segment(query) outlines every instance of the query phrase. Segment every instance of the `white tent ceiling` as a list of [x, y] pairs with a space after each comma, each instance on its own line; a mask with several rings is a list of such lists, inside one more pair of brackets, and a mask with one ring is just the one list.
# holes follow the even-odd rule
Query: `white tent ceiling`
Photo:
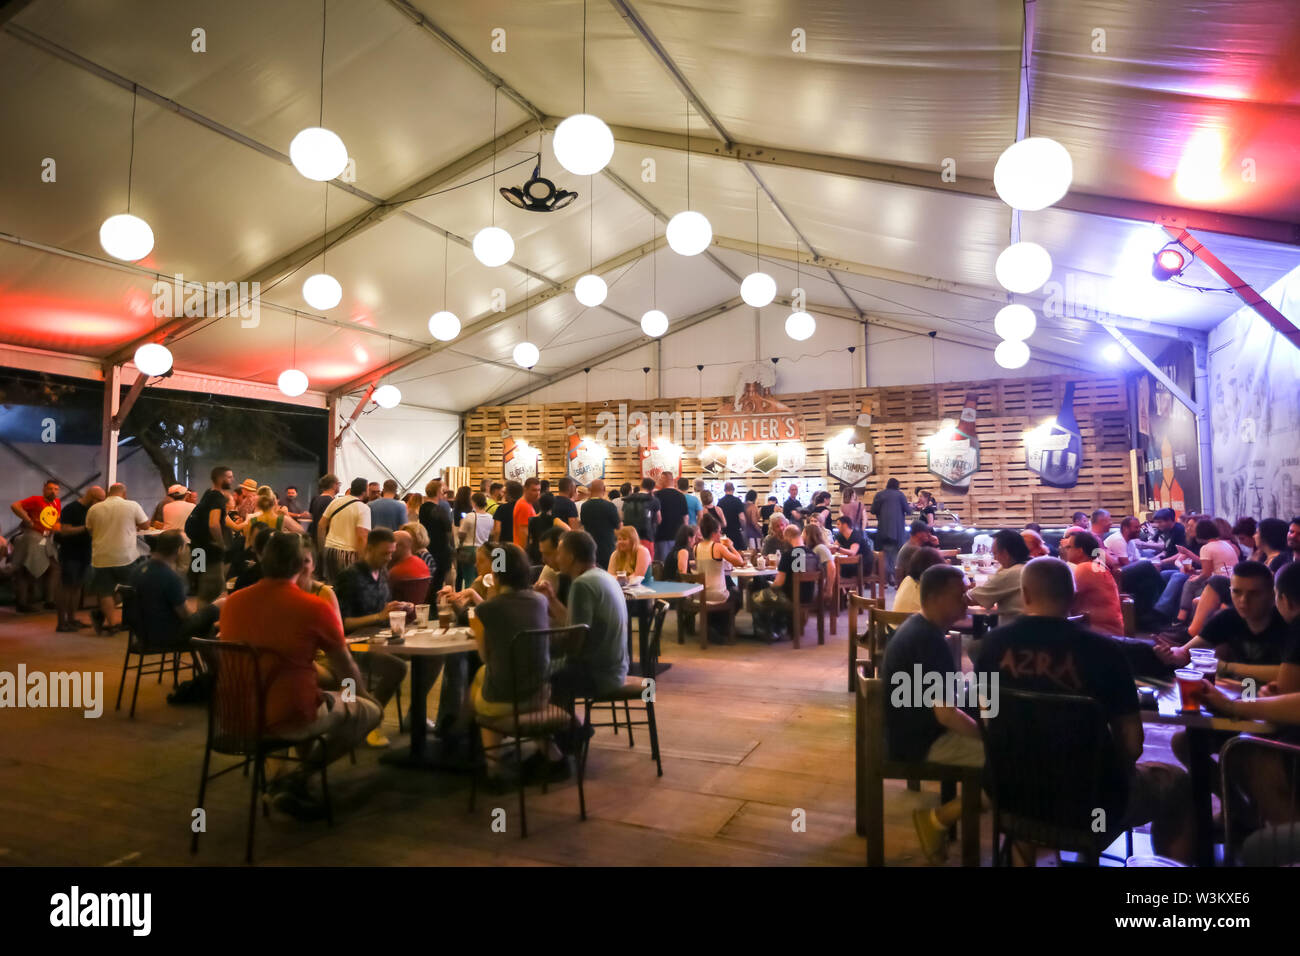
[[[582, 0], [483, 0], [474, 4], [369, 0], [329, 3], [323, 122], [341, 135], [356, 163], [356, 183], [311, 184], [287, 164], [288, 141], [319, 116], [320, 3], [37, 1], [0, 8], [0, 129], [0, 343], [103, 357], [128, 357], [139, 339], [166, 322], [178, 369], [269, 383], [295, 358], [319, 391], [356, 390], [389, 366], [409, 403], [466, 409], [644, 342], [638, 317], [655, 302], [678, 327], [737, 296], [736, 278], [752, 270], [756, 232], [783, 299], [795, 286], [796, 233], [801, 237], [799, 279], [820, 327], [808, 343], [784, 339], [782, 300], [762, 311], [757, 341], [750, 308], [720, 310], [711, 361], [816, 354], [856, 339], [855, 321], [994, 344], [992, 317], [1003, 299], [992, 268], [1009, 235], [1010, 213], [987, 184], [1000, 151], [1015, 138], [1022, 23], [1020, 4], [871, 0], [588, 0], [586, 102], [620, 137], [608, 176], [570, 177], [552, 158], [549, 130], [582, 105]], [[1139, 5], [1111, 0], [1038, 0], [1032, 47], [1030, 132], [1059, 139], [1074, 156], [1075, 187], [1059, 207], [1023, 216], [1022, 235], [1052, 252], [1055, 282], [1136, 325], [1135, 341], [1157, 349], [1160, 335], [1211, 328], [1240, 305], [1234, 296], [1155, 283], [1149, 275], [1154, 204], [1181, 209], [1207, 230], [1193, 230], [1257, 289], [1270, 285], [1300, 262], [1300, 87], [1289, 64], [1300, 32], [1300, 9], [1288, 0], [1177, 0]], [[204, 281], [262, 280], [261, 322], [250, 330], [236, 317], [170, 322], [150, 315], [154, 274]], [[100, 221], [125, 208], [133, 83], [139, 86], [131, 208], [154, 227], [155, 251], [136, 267], [108, 261], [96, 240]], [[567, 210], [540, 216], [491, 202], [495, 185], [521, 184], [540, 147], [544, 174], [581, 195]], [[690, 91], [690, 205], [710, 217], [717, 242], [705, 255], [684, 259], [662, 246], [664, 217], [686, 208], [686, 90]], [[1090, 320], [1046, 315], [1030, 344], [1037, 355], [1084, 361], [1110, 339]], [[1222, 193], [1198, 198], [1176, 179], [1190, 142], [1222, 134]], [[344, 285], [344, 301], [326, 315], [312, 315], [300, 295], [301, 278], [317, 270], [324, 224], [331, 230], [327, 267]], [[490, 270], [473, 259], [467, 241], [493, 217], [516, 238], [512, 263]], [[570, 285], [591, 263], [604, 264], [611, 295], [602, 308], [583, 309]], [[425, 322], [445, 301], [466, 327], [455, 343], [432, 343]], [[542, 357], [530, 374], [511, 363], [526, 326]], [[1198, 263], [1184, 277], [1192, 285], [1223, 285]], [[955, 159], [959, 183], [942, 182], [939, 164]], [[193, 28], [206, 30], [207, 53], [191, 51]], [[40, 180], [45, 157], [57, 160], [57, 182]], [[790, 50], [794, 29], [806, 31], [807, 52]], [[490, 50], [495, 28], [505, 29], [506, 52]], [[1253, 160], [1254, 182], [1237, 175], [1243, 159]], [[493, 111], [501, 149], [492, 153]]]

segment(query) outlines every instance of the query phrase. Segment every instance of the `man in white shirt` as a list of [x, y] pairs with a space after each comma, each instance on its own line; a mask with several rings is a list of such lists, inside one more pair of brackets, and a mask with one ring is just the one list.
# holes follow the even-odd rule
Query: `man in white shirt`
[[323, 571], [327, 582], [333, 583], [339, 573], [357, 560], [366, 550], [367, 538], [372, 527], [371, 512], [365, 501], [367, 482], [365, 478], [354, 478], [347, 494], [336, 497], [323, 512], [317, 533], [323, 552]]
[[188, 500], [190, 494], [187, 488], [178, 484], [173, 484], [168, 491], [168, 499], [163, 503], [161, 511], [161, 524], [163, 530], [174, 530], [183, 531], [187, 519], [196, 506], [196, 502]]
[[125, 484], [117, 483], [109, 488], [105, 500], [92, 505], [87, 513], [85, 526], [90, 533], [92, 546], [90, 590], [98, 596], [100, 608], [92, 614], [96, 633], [113, 633], [120, 624], [120, 615], [115, 608], [114, 595], [117, 585], [128, 585], [133, 566], [141, 559], [136, 532], [151, 527], [149, 518], [137, 502], [127, 500]]
[[1122, 567], [1135, 562], [1141, 558], [1137, 543], [1141, 530], [1141, 522], [1136, 516], [1130, 516], [1123, 519], [1118, 529], [1104, 539], [1104, 546], [1110, 554], [1114, 556], [1118, 563]]

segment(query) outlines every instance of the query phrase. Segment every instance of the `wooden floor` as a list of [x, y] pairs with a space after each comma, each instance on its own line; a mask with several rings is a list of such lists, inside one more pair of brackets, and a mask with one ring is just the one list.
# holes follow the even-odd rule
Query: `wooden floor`
[[[336, 823], [300, 823], [275, 813], [258, 821], [257, 862], [270, 865], [862, 865], [866, 842], [853, 833], [853, 696], [846, 692], [846, 619], [825, 646], [817, 647], [815, 621], [801, 650], [749, 641], [700, 649], [693, 639], [679, 646], [671, 619], [665, 629], [663, 659], [674, 664], [656, 688], [665, 776], [657, 779], [643, 727], [629, 751], [626, 735], [602, 729], [593, 740], [586, 787], [588, 821], [579, 822], [575, 783], [528, 791], [529, 836], [519, 839], [516, 795], [481, 795], [477, 812], [467, 814], [468, 780], [464, 776], [399, 770], [378, 764], [375, 750], [360, 750], [356, 767], [343, 760], [330, 769]], [[209, 786], [207, 829], [197, 858], [188, 849], [206, 719], [203, 707], [172, 707], [164, 702], [170, 684], [143, 683], [136, 718], [113, 710], [126, 638], [54, 633], [52, 614], [18, 616], [6, 607], [0, 610], [0, 670], [93, 670], [104, 672], [105, 713], [95, 720], [69, 710], [0, 710], [0, 863], [19, 865], [228, 865], [242, 863], [248, 792], [246, 779], [234, 773]], [[911, 821], [913, 807], [937, 803], [935, 784], [918, 794], [889, 782], [886, 797], [886, 861], [892, 865], [923, 865]], [[1167, 739], [1148, 727], [1148, 758], [1168, 760]], [[505, 808], [507, 833], [492, 831], [494, 807]], [[395, 710], [385, 714], [388, 733], [397, 740]], [[984, 815], [984, 861], [989, 853], [989, 823]], [[807, 822], [802, 833], [794, 829], [798, 810]], [[952, 846], [948, 864], [957, 865], [958, 846]]]

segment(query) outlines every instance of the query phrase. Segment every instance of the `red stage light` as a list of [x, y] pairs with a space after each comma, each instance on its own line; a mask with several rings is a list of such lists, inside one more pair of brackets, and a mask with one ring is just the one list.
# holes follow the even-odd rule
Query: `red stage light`
[[1186, 264], [1186, 258], [1180, 250], [1171, 245], [1164, 248], [1156, 254], [1152, 270], [1152, 274], [1157, 280], [1164, 281], [1182, 273]]

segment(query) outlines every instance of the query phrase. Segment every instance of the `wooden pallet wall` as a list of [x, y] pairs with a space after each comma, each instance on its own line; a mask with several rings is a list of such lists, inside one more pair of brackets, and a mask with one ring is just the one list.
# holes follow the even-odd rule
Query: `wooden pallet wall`
[[[1133, 479], [1127, 393], [1123, 378], [1073, 379], [1063, 375], [1020, 379], [822, 391], [776, 396], [798, 414], [806, 430], [807, 460], [798, 477], [826, 477], [824, 441], [854, 423], [863, 399], [874, 401], [875, 472], [867, 482], [868, 497], [895, 476], [909, 497], [916, 487], [928, 487], [969, 525], [984, 527], [1068, 523], [1072, 512], [1103, 507], [1120, 516], [1131, 512]], [[465, 462], [474, 477], [500, 480], [503, 420], [515, 435], [541, 450], [543, 474], [555, 480], [563, 473], [566, 415], [572, 415], [583, 434], [595, 434], [600, 412], [618, 412], [619, 400], [597, 402], [478, 407], [465, 416]], [[1074, 409], [1081, 428], [1084, 459], [1078, 483], [1073, 489], [1050, 489], [1024, 467], [1023, 434], [1057, 413], [1067, 380], [1075, 383]], [[927, 470], [923, 441], [937, 431], [944, 419], [957, 419], [969, 393], [977, 394], [981, 465], [966, 495], [944, 490]], [[625, 399], [627, 411], [679, 413], [693, 423], [696, 411], [703, 411], [706, 422], [733, 398]], [[610, 444], [605, 482], [612, 487], [640, 480], [637, 448]], [[766, 496], [771, 480], [794, 475], [750, 473], [737, 480]], [[688, 451], [682, 463], [687, 478], [699, 477], [698, 463]]]

